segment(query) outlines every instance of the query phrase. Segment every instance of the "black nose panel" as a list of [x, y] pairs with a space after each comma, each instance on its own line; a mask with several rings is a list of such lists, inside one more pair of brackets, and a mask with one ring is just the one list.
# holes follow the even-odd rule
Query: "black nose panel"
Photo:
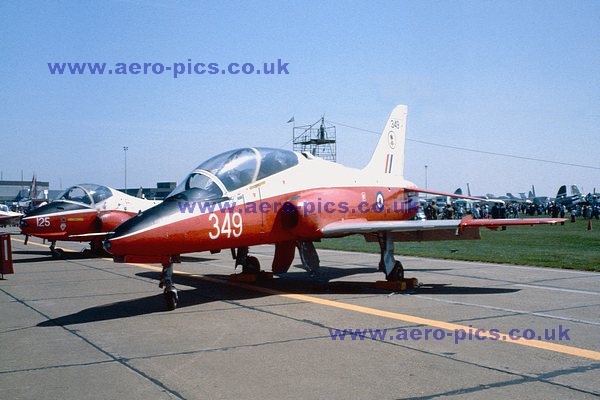
[[88, 206], [81, 204], [57, 200], [37, 208], [25, 214], [24, 218], [36, 216], [41, 216], [59, 212], [90, 209], [92, 208]]
[[170, 216], [181, 212], [177, 201], [166, 201], [138, 214], [120, 225], [116, 228], [110, 238], [116, 238], [130, 234], [146, 228], [148, 228], [167, 220]]

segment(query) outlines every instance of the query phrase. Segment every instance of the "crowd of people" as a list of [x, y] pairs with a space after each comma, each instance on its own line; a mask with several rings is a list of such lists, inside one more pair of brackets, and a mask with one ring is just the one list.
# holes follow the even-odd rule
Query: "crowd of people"
[[540, 216], [556, 218], [569, 218], [574, 222], [579, 217], [587, 219], [600, 219], [600, 202], [590, 203], [580, 203], [569, 208], [564, 204], [559, 204], [555, 202], [548, 202], [543, 204], [523, 203], [511, 203], [495, 202], [491, 206], [487, 203], [475, 203], [471, 207], [467, 207], [467, 203], [462, 203], [456, 202], [452, 204], [447, 204], [440, 207], [433, 200], [428, 202], [423, 211], [425, 219], [429, 220], [444, 219], [461, 219], [469, 214], [475, 219], [486, 219], [519, 218], [523, 216]]

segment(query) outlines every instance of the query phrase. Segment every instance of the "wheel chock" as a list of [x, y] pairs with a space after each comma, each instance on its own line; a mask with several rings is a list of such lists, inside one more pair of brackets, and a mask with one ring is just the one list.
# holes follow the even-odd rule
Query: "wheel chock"
[[265, 271], [260, 271], [258, 278], [260, 280], [269, 280], [273, 279], [273, 272]]
[[230, 274], [229, 276], [229, 280], [235, 282], [256, 282], [257, 280], [257, 276], [259, 275], [254, 274], [244, 273], [240, 273], [238, 274]]
[[418, 278], [406, 278], [401, 280], [395, 281], [376, 281], [374, 286], [378, 289], [399, 291], [403, 291], [411, 289], [418, 287]]
[[273, 273], [266, 271], [261, 271], [257, 274], [243, 273], [233, 274], [229, 275], [229, 280], [235, 282], [253, 282], [273, 279]]

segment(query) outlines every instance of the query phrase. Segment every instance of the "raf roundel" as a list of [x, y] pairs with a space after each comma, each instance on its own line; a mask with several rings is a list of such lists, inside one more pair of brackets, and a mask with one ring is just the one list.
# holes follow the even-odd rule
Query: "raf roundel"
[[393, 130], [388, 133], [388, 143], [391, 149], [395, 149], [396, 143], [396, 136]]
[[383, 210], [384, 206], [384, 197], [382, 193], [380, 192], [378, 192], [376, 196], [376, 206], [378, 211], [379, 211]]

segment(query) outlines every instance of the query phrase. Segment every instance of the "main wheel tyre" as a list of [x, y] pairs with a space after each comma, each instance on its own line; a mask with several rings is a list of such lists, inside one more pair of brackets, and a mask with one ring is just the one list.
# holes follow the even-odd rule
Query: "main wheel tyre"
[[51, 250], [51, 254], [53, 258], [57, 259], [61, 259], [65, 257], [65, 255], [64, 250], [63, 250], [59, 248], [54, 248], [56, 249]]
[[400, 281], [405, 278], [404, 277], [404, 270], [402, 265], [401, 262], [396, 260], [394, 266], [394, 267], [391, 272], [388, 276], [386, 276], [387, 281]]
[[242, 273], [253, 274], [258, 274], [260, 271], [260, 265], [259, 260], [255, 257], [251, 256], [246, 258], [246, 262], [245, 265], [243, 265], [242, 269]]

